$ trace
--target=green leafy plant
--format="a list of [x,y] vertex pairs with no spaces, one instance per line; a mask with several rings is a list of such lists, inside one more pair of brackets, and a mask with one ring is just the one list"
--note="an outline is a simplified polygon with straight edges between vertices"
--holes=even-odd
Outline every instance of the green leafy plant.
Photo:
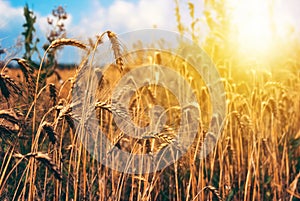
[[39,38],[35,38],[36,30],[34,26],[36,22],[36,16],[35,16],[33,11],[30,10],[27,4],[26,4],[24,8],[24,16],[26,21],[23,25],[24,29],[24,31],[22,34],[24,37],[25,41],[24,45],[25,49],[25,54],[24,52],[23,58],[31,62],[32,62],[32,57],[34,53],[37,53],[39,58],[41,59],[39,51],[37,45],[40,41]]

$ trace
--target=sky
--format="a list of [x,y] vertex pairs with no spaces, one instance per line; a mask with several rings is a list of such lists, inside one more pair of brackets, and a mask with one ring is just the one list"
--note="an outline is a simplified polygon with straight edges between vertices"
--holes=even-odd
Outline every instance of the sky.
[[[47,17],[51,17],[51,11],[58,6],[63,6],[68,14],[68,18],[65,24],[67,32],[67,37],[79,39],[84,41],[90,37],[94,37],[99,34],[107,30],[111,30],[119,34],[140,29],[157,27],[158,28],[176,31],[175,4],[175,0],[87,0],[60,0],[56,1],[52,0],[0,0],[0,44],[2,48],[12,46],[21,34],[23,30],[22,24],[24,23],[23,10],[24,5],[27,4],[37,17],[36,30],[37,28],[37,35],[41,39],[40,46],[42,46],[43,40],[50,29],[47,23]],[[181,1],[182,15],[183,20],[188,21],[189,15],[188,7],[186,1]],[[202,7],[197,0],[191,2],[195,3],[196,7]],[[199,11],[194,14],[201,16]]]
[[[36,28],[38,37],[43,40],[39,44],[41,47],[45,41],[45,35],[49,32],[50,28],[47,22],[47,17],[51,17],[51,11],[56,7],[61,5],[65,8],[68,14],[68,18],[66,22],[67,37],[79,39],[85,41],[90,37],[94,37],[99,34],[107,30],[111,30],[119,34],[130,31],[147,28],[151,28],[155,27],[172,31],[177,31],[177,24],[175,14],[175,0],[54,0],[0,0],[0,48],[8,48],[14,45],[18,37],[20,37],[23,30],[22,26],[24,22],[23,11],[24,4],[28,4],[29,8],[34,11],[37,18]],[[300,0],[273,0],[278,2],[275,12],[279,19],[286,19],[300,29]],[[203,17],[203,1],[199,0],[179,0],[181,17],[184,24],[189,25],[191,22],[187,2],[191,2],[195,4],[195,16],[200,18],[200,22],[199,26],[202,26],[204,22]],[[252,0],[227,0],[234,2],[246,2],[241,8],[245,9]],[[260,20],[258,16],[257,21],[249,20],[249,24],[254,22],[254,27]],[[253,4],[252,10],[256,10],[257,5]],[[69,52],[69,61],[72,56],[73,52]],[[240,24],[246,24],[244,27],[248,26],[243,20]],[[240,10],[240,13],[245,13],[244,10]],[[0,56],[0,61],[4,57]],[[239,19],[239,15],[235,18]],[[284,26],[283,30],[287,30]],[[254,11],[254,16],[257,15]]]

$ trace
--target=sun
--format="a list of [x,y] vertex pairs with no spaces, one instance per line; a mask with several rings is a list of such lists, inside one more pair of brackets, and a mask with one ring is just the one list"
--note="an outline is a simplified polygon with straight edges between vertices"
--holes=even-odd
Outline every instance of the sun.
[[230,0],[230,6],[232,10],[231,15],[231,24],[234,36],[233,37],[236,44],[238,48],[238,53],[246,56],[250,56],[259,57],[257,56],[265,57],[272,52],[276,43],[276,38],[277,40],[280,33],[282,37],[283,32],[280,30],[286,30],[284,22],[284,16],[279,14],[280,10],[278,6],[278,1],[274,0],[270,1],[252,0]]

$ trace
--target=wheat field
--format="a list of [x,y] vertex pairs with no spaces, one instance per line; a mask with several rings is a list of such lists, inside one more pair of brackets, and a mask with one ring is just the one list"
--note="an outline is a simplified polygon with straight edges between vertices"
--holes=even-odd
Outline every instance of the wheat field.
[[[97,114],[96,122],[114,146],[131,153],[137,154],[157,152],[167,145],[172,143],[174,133],[178,128],[181,116],[178,111],[179,103],[171,92],[159,86],[148,85],[135,92],[129,103],[130,117],[135,124],[142,126],[149,125],[149,105],[159,105],[168,108],[166,126],[162,132],[141,140],[125,135],[115,125],[113,114],[115,110],[111,103],[112,92],[117,81],[134,67],[145,64],[138,52],[132,60],[121,57],[121,46],[115,33],[108,31],[103,33],[90,44],[73,39],[59,39],[52,41],[44,55],[63,46],[72,46],[82,52],[81,62],[72,69],[66,70],[57,69],[49,76],[42,64],[48,60],[46,56],[40,62],[40,66],[36,69],[27,59],[15,58],[11,59],[1,68],[0,87],[0,200],[177,200],[296,200],[300,199],[300,86],[300,63],[298,57],[281,57],[267,70],[262,70],[253,63],[242,63],[235,60],[228,60],[226,54],[230,51],[213,35],[207,39],[204,49],[214,62],[219,73],[226,93],[226,116],[222,123],[223,129],[212,152],[202,160],[199,156],[199,148],[207,132],[207,128],[212,115],[208,89],[190,68],[183,65],[181,60],[177,60],[173,63],[177,71],[195,87],[196,97],[201,104],[201,114],[197,135],[189,149],[174,163],[159,170],[149,173],[142,172],[133,174],[114,170],[100,163],[86,143],[96,152],[103,143],[100,136],[88,136],[82,139],[89,131],[77,128],[84,122],[75,115],[76,107],[84,107],[73,100],[78,81],[83,78],[89,70],[88,63],[99,46],[106,40],[112,45],[110,50],[115,59],[115,63],[110,65],[105,72],[100,69],[89,72],[96,76],[101,75],[97,87],[96,101],[94,105],[88,105],[96,110]],[[157,54],[153,54],[152,62],[168,65],[173,56],[161,53],[158,58]],[[124,161],[118,161],[113,148],[107,147],[107,153],[115,166],[124,166]],[[176,10],[179,32],[187,31],[180,26],[180,11]],[[11,69],[6,66],[12,62],[18,63],[20,69]],[[244,65],[253,66],[248,72],[241,70]],[[300,49],[296,47],[292,49],[299,55]]]

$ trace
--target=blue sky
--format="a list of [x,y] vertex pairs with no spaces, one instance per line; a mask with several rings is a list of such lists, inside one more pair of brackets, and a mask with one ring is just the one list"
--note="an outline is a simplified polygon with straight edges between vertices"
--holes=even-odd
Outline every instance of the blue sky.
[[[117,33],[121,33],[139,29],[156,27],[169,30],[176,31],[175,5],[174,0],[87,0],[61,0],[57,1],[51,0],[0,0],[0,44],[2,48],[12,46],[23,31],[22,24],[24,23],[23,10],[24,5],[27,4],[37,17],[37,22],[35,26],[37,30],[37,35],[41,39],[40,46],[42,46],[45,40],[45,35],[49,32],[50,28],[47,23],[47,17],[51,16],[51,10],[60,5],[64,7],[69,15],[68,19],[65,23],[68,37],[82,40],[86,40],[90,37],[93,37],[109,29]],[[188,19],[188,9],[186,1],[181,1],[183,19]],[[200,8],[199,1],[195,0],[193,2]],[[196,11],[196,15],[200,17],[200,12]]]
[[[72,14],[74,22],[75,21],[79,21],[81,16],[84,16],[86,11],[92,11],[93,9],[93,2],[89,0],[81,1],[83,0],[61,0],[57,1],[51,0],[46,1],[44,0],[13,0],[7,1],[9,0],[3,0],[10,2],[11,6],[14,7],[21,7],[25,5],[27,3],[31,9],[38,12],[42,15],[48,15],[52,8],[56,7],[61,5],[61,6],[65,7],[67,11],[71,14]],[[113,0],[99,0],[98,3],[104,8],[108,8],[113,2]],[[126,0],[129,2],[133,3],[137,3],[139,1],[135,0]]]
[[[23,8],[27,2],[29,8],[33,10],[37,17],[36,30],[37,28],[37,36],[41,39],[40,48],[45,41],[45,35],[49,32],[50,28],[47,23],[47,17],[51,16],[51,10],[60,5],[64,7],[69,15],[67,22],[65,23],[68,37],[79,39],[85,41],[90,37],[94,37],[98,34],[103,32],[108,29],[117,33],[121,33],[139,29],[156,27],[173,31],[176,31],[175,4],[175,0],[83,0],[4,0],[0,0],[0,42],[1,48],[8,48],[14,45],[18,37],[20,37],[23,30],[22,25],[24,23]],[[278,3],[274,11],[278,19],[282,21],[286,20],[299,30],[300,26],[300,0],[273,0]],[[200,0],[179,0],[182,20],[188,26],[191,22],[187,2],[191,2],[195,4],[195,15],[200,18],[199,30],[205,30],[205,26],[202,12],[203,10],[203,2]],[[244,9],[248,7],[249,2],[255,2],[252,0],[227,0],[236,3],[244,2],[244,6],[239,6]],[[251,19],[243,19],[240,23],[247,27],[247,23],[256,25],[257,23]],[[259,3],[251,10],[256,10],[261,1],[255,0]],[[74,58],[72,50],[69,54],[69,58]],[[281,27],[282,31],[287,30],[287,27]],[[243,10],[240,10],[239,13],[247,13]],[[257,16],[257,12],[252,14]],[[240,18],[238,13],[237,19]],[[259,18],[255,19],[259,22]]]

